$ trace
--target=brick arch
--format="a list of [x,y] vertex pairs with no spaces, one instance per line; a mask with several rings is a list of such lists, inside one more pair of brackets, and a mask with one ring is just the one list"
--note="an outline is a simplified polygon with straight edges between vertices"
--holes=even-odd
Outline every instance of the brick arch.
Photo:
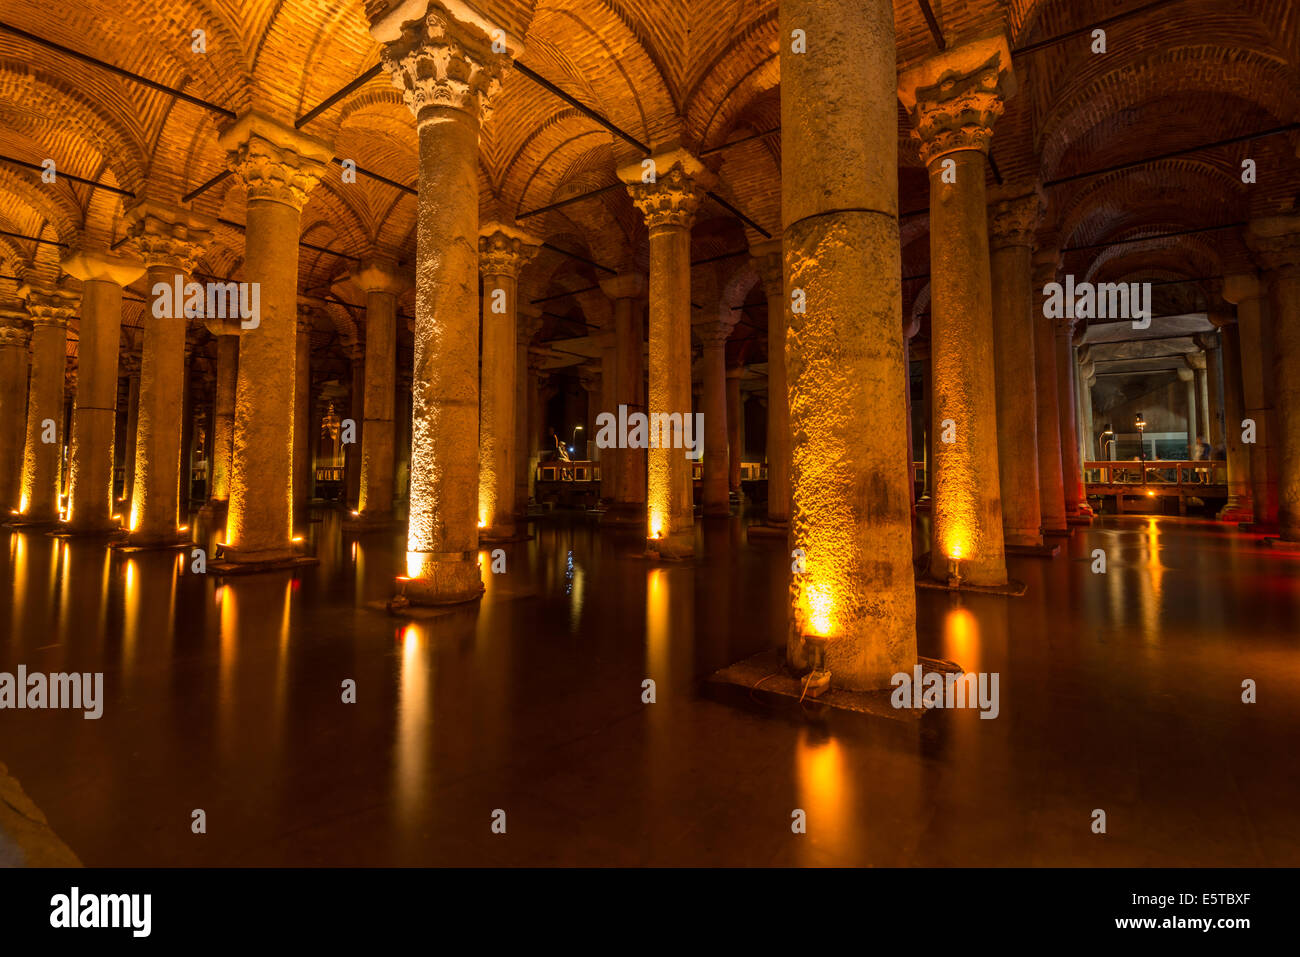
[[687,131],[694,143],[717,145],[754,100],[779,85],[779,69],[777,9],[774,5],[767,13],[756,18],[731,45],[721,50],[700,74],[691,89],[687,91],[685,110]]
[[1090,260],[1083,276],[1084,281],[1103,281],[1114,278],[1121,272],[1128,277],[1141,268],[1162,269],[1186,276],[1209,276],[1221,274],[1223,264],[1221,255],[1211,241],[1204,238],[1205,234],[1162,238],[1138,239],[1120,246],[1111,246],[1101,250]]
[[6,216],[11,211],[26,210],[36,215],[42,226],[47,225],[53,229],[58,241],[71,245],[78,241],[84,220],[84,212],[70,193],[62,188],[52,190],[40,181],[39,176],[32,172],[0,163],[0,216]]

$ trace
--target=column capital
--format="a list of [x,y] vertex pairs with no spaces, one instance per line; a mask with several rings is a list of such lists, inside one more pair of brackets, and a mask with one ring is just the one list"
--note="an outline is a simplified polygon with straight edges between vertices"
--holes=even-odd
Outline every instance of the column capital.
[[300,211],[306,204],[308,195],[319,181],[332,157],[332,150],[325,142],[288,127],[258,111],[247,111],[223,129],[218,136],[218,145],[227,151],[227,165],[245,184],[248,200],[260,200],[283,203]]
[[616,276],[598,280],[600,287],[607,297],[615,300],[640,298],[645,296],[648,288],[647,277],[641,273],[623,273]]
[[1043,193],[1036,187],[1014,189],[995,189],[990,196],[991,201],[988,208],[988,226],[990,246],[995,249],[1000,248],[1033,245],[1034,237],[1045,207]]
[[1256,273],[1241,273],[1225,276],[1223,280],[1222,296],[1226,301],[1239,305],[1243,302],[1262,298],[1265,294],[1265,290]]
[[186,273],[192,273],[207,244],[211,240],[216,224],[215,218],[176,206],[149,199],[139,199],[123,210],[127,223],[127,233],[146,266],[172,266]]
[[349,277],[357,288],[364,293],[383,292],[398,296],[411,286],[411,282],[399,269],[394,258],[384,255],[372,255],[362,259],[352,271]]
[[988,151],[994,122],[1003,113],[1005,100],[1017,90],[1007,37],[1000,32],[942,51],[899,75],[898,95],[914,124],[913,136],[920,141],[920,158],[927,167],[935,160],[950,153],[965,150]]
[[43,325],[65,327],[69,319],[76,316],[80,299],[76,293],[61,286],[32,282],[19,287],[18,294],[26,303],[27,314],[34,327]]
[[[426,2],[422,0],[400,0],[390,13],[370,26],[372,36],[384,45],[379,57],[394,86],[402,91],[403,99],[419,123],[425,121],[424,111],[442,108],[463,111],[483,123],[491,113],[491,99],[499,92],[501,80],[513,57],[521,53],[521,44],[458,0]],[[504,53],[495,49],[504,43]]]
[[784,295],[784,263],[782,242],[779,237],[750,245],[750,254],[753,259],[766,295],[770,297]]
[[526,232],[500,222],[491,222],[482,226],[479,235],[480,270],[484,276],[504,276],[516,280],[522,267],[536,255],[540,247],[540,241]]
[[20,301],[0,301],[0,348],[13,347],[25,348],[30,339],[31,331],[27,313]]
[[647,228],[652,232],[662,228],[675,227],[689,228],[693,225],[696,212],[706,192],[716,181],[716,176],[695,157],[684,149],[677,148],[651,157],[655,177],[653,182],[644,182],[643,177],[648,171],[641,160],[620,168],[616,173],[626,185],[633,202],[645,217]]
[[1032,282],[1035,288],[1040,290],[1047,285],[1055,281],[1061,265],[1061,256],[1059,250],[1054,248],[1040,248],[1035,250],[1032,256]]
[[1300,214],[1268,217],[1252,220],[1245,231],[1243,238],[1261,266],[1268,270],[1294,270],[1300,266]]
[[61,262],[62,270],[80,281],[106,281],[124,287],[139,278],[144,272],[144,263],[131,257],[114,255],[106,252],[77,249],[66,254]]
[[313,313],[311,309],[300,306],[297,312],[296,321],[296,333],[299,335],[308,335],[312,332],[313,326]]
[[732,324],[716,319],[711,319],[693,324],[693,330],[700,340],[705,350],[724,348],[733,328]]

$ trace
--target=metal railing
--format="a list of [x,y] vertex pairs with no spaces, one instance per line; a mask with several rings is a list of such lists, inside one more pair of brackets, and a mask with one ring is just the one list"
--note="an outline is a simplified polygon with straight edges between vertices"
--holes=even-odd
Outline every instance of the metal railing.
[[1148,490],[1157,494],[1204,489],[1208,486],[1227,485],[1227,462],[1223,460],[1159,460],[1131,461],[1090,461],[1083,464],[1085,483],[1090,486],[1111,486],[1116,492],[1129,488]]

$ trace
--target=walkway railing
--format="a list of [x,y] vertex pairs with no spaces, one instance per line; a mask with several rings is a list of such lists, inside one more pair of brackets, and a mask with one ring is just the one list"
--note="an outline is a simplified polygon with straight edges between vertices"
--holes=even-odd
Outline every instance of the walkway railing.
[[1090,486],[1113,486],[1127,492],[1133,487],[1152,490],[1159,495],[1181,490],[1205,490],[1206,486],[1227,485],[1227,463],[1223,460],[1148,460],[1144,461],[1093,461],[1084,463],[1084,482]]

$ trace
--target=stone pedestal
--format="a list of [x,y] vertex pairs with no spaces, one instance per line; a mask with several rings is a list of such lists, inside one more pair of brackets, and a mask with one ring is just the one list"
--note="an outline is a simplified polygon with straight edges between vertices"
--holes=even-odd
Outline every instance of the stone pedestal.
[[72,252],[63,262],[64,271],[82,281],[82,299],[76,395],[73,412],[69,497],[68,533],[76,535],[98,536],[115,532],[121,526],[113,517],[113,472],[118,360],[123,287],[137,279],[144,271],[143,265],[128,258],[87,251]]
[[934,379],[933,428],[935,432],[933,522],[930,573],[935,579],[947,580],[953,560],[960,560],[962,577],[971,585],[996,586],[1007,582],[999,472],[993,322],[985,185],[986,157],[994,122],[1003,110],[1003,98],[1015,91],[1007,40],[1000,35],[948,49],[900,75],[899,98],[912,117],[930,179],[931,305],[931,354]]
[[31,327],[21,302],[0,302],[0,522],[5,522],[21,511],[21,482],[27,402],[29,361],[28,348],[31,338]]
[[792,574],[788,665],[829,671],[832,686],[861,690],[889,688],[892,675],[916,663],[915,603],[906,448],[897,186],[896,60],[892,5],[831,0],[791,0],[780,5],[780,37],[800,28],[816,40],[802,54],[781,43],[782,235],[787,287],[802,294],[790,311],[786,342],[792,466],[791,546],[802,554],[802,572]]
[[1265,326],[1264,301],[1268,290],[1255,274],[1235,274],[1224,278],[1223,297],[1237,305],[1238,340],[1241,356],[1241,376],[1244,406],[1242,419],[1251,419],[1255,425],[1255,443],[1246,445],[1251,475],[1253,522],[1269,529],[1278,523],[1278,463],[1275,443],[1276,425],[1270,329]]
[[[649,344],[650,365],[648,410],[650,418],[651,444],[647,458],[647,551],[664,559],[690,558],[694,551],[692,464],[678,431],[655,427],[676,418],[683,423],[691,411],[691,371],[690,230],[703,195],[717,178],[684,149],[655,155],[656,182],[642,182],[644,169],[640,161],[618,170],[646,221],[650,243]],[[656,444],[656,432],[664,432]]]
[[704,517],[726,517],[730,515],[729,492],[729,461],[725,347],[732,328],[729,324],[711,321],[696,327],[703,346],[702,370],[704,431],[702,499]]
[[456,19],[437,3],[431,3],[423,20],[404,23],[411,16],[401,8],[372,25],[372,35],[385,45],[381,60],[416,118],[419,142],[419,177],[413,413],[407,572],[398,585],[405,601],[427,604],[456,603],[478,599],[484,590],[478,563],[479,388],[478,281],[478,150],[480,125],[510,55],[495,53],[485,28]]
[[180,493],[183,482],[188,493],[189,474],[182,475],[182,416],[184,407],[186,319],[183,300],[177,301],[176,290],[185,288],[215,224],[212,220],[184,209],[141,200],[127,210],[130,236],[147,267],[148,306],[145,312],[138,422],[136,427],[134,485],[130,488],[129,543],[136,546],[166,545],[188,540],[189,534],[180,532]]
[[332,156],[328,146],[256,112],[246,113],[223,131],[218,142],[228,153],[228,162],[247,189],[244,280],[259,287],[259,313],[241,331],[237,380],[232,469],[223,560],[236,565],[272,567],[293,559],[292,502],[298,314],[297,269],[301,211]]
[[1003,517],[1004,542],[1008,545],[1034,547],[1043,545],[1037,446],[1038,430],[1034,310],[1039,304],[1032,287],[1032,242],[1043,204],[1038,192],[1012,191],[1020,194],[998,199],[990,208],[989,223],[997,401],[997,441]]
[[[645,275],[629,273],[600,281],[601,288],[613,302],[615,348],[617,357],[614,381],[614,413],[618,413],[618,406],[624,406],[629,417],[635,413],[646,414],[644,354],[645,338],[644,311],[647,283]],[[646,527],[646,450],[642,448],[619,449],[614,459],[614,501],[602,517],[602,523]]]
[[479,540],[510,540],[516,536],[515,478],[516,430],[517,289],[520,269],[536,255],[540,242],[510,225],[496,222],[484,225],[479,234],[479,254],[484,294],[482,313],[482,372],[480,390],[478,509]]

